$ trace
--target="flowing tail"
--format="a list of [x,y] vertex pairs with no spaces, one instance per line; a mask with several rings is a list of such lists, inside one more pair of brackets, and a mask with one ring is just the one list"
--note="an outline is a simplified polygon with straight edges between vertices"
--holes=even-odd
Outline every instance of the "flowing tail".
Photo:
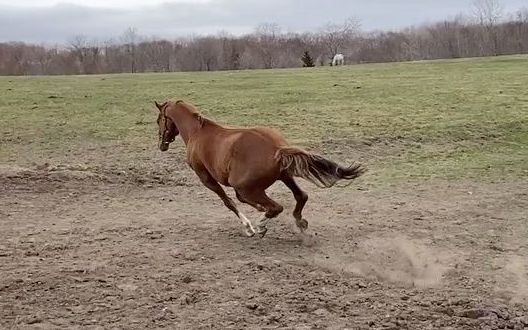
[[327,188],[331,187],[341,180],[351,180],[360,176],[366,172],[366,169],[359,164],[354,164],[348,167],[343,167],[332,161],[315,154],[310,153],[298,148],[292,147],[283,147],[278,150],[276,154],[276,158],[279,162],[281,171],[285,171],[292,176],[301,177],[309,181],[322,188]]

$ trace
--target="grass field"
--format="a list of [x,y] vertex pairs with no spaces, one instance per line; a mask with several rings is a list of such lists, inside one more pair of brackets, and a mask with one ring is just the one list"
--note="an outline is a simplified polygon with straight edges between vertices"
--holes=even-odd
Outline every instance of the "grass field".
[[326,150],[345,148],[348,153],[341,160],[365,159],[372,171],[367,180],[377,182],[439,178],[477,178],[481,180],[504,180],[528,177],[528,91],[527,56],[505,57],[393,64],[359,65],[347,67],[233,72],[41,77],[0,77],[0,163],[36,158],[53,159],[54,155],[64,155],[87,144],[131,146],[126,152],[133,152],[136,147],[155,148],[156,131],[153,101],[168,98],[184,99],[199,106],[205,114],[222,123],[241,126],[266,125],[277,127],[294,143]]

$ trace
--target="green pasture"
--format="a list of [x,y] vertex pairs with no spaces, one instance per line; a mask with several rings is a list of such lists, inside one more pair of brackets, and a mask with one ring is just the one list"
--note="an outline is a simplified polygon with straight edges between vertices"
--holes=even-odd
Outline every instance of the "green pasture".
[[167,98],[182,99],[195,104],[211,119],[233,126],[267,125],[279,128],[293,143],[327,153],[337,160],[346,161],[359,158],[366,162],[372,174],[364,178],[374,183],[425,180],[433,178],[487,181],[527,179],[528,172],[528,56],[508,56],[504,57],[386,64],[354,65],[339,67],[197,73],[165,73],[74,76],[0,77],[0,164],[24,163],[34,155],[49,157],[50,161],[60,156],[75,164],[75,151],[91,145],[91,152],[97,153],[97,146],[107,147],[120,146],[115,152],[124,152],[126,145],[132,155],[156,146],[157,132],[153,100],[161,101]]

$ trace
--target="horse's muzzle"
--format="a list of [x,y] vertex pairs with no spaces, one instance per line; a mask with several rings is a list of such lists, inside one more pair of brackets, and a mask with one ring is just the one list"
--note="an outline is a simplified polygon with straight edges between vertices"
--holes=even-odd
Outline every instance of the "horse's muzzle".
[[159,150],[163,152],[168,150],[169,148],[169,142],[160,142],[159,145]]

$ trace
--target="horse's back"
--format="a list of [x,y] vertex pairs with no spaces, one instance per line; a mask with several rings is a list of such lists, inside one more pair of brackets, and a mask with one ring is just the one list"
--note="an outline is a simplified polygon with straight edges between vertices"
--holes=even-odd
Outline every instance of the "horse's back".
[[253,130],[257,132],[274,144],[275,146],[280,148],[280,147],[285,145],[287,144],[285,139],[281,133],[277,130],[273,128],[265,127],[255,127],[251,129],[248,130]]
[[231,152],[233,159],[241,161],[263,161],[270,162],[274,157],[277,150],[286,145],[286,142],[280,133],[273,129],[265,127],[254,127],[256,128],[242,129],[238,132],[236,139],[232,140]]

